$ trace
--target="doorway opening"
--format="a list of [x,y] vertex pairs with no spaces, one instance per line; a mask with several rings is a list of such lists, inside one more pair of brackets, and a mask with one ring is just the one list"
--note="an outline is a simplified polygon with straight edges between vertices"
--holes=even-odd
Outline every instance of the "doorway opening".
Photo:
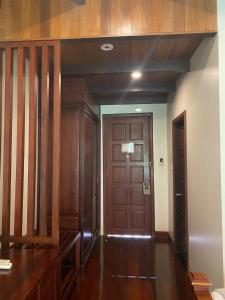
[[103,116],[104,136],[104,211],[105,235],[153,236],[154,232],[154,201],[153,178],[153,168],[152,163],[153,161],[152,114],[129,114],[127,115],[108,115]]
[[187,193],[187,151],[186,128],[186,112],[182,112],[173,122],[173,179],[174,201],[174,238],[175,250],[183,265],[187,270],[188,266],[188,216]]

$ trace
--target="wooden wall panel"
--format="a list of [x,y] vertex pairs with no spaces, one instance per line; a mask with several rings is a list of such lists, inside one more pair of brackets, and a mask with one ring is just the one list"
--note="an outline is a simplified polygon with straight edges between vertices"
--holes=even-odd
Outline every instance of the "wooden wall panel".
[[207,31],[213,31],[217,26],[217,6],[216,1],[212,0],[206,0],[207,12]]
[[174,17],[173,28],[175,32],[184,32],[185,30],[185,0],[182,0],[174,2]]
[[141,11],[142,21],[141,31],[145,32],[152,31],[152,27],[153,19],[151,15],[153,8],[153,2],[151,1],[146,0],[142,0],[141,3],[142,3],[141,7]]
[[190,31],[196,31],[196,0],[185,0],[185,31],[189,32]]
[[[196,4],[197,4],[196,9],[196,29],[199,31],[206,31],[207,29],[207,1],[205,0],[198,0]],[[201,9],[203,7],[206,9]]]
[[1,11],[2,19],[2,40],[19,40],[59,38],[70,38],[93,37],[112,36],[143,35],[177,33],[216,32],[216,0],[131,0],[87,0],[85,5],[77,5],[73,0],[2,0],[2,7]]

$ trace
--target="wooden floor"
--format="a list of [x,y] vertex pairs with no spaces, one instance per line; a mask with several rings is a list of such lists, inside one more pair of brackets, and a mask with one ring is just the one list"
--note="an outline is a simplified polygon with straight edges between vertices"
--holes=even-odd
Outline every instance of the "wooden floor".
[[71,299],[90,300],[154,300],[193,300],[194,298],[183,269],[177,261],[167,243],[156,243],[151,240],[140,240],[107,238],[103,238],[98,241],[97,246],[80,280],[74,290]]

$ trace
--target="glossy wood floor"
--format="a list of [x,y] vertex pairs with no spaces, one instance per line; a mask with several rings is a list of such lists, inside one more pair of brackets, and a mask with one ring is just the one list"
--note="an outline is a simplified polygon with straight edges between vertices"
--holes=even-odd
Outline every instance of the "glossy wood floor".
[[177,261],[167,243],[156,243],[151,240],[144,240],[105,238],[101,238],[98,242],[95,250],[80,280],[74,290],[71,299],[90,300],[156,300],[193,300],[194,298],[183,269]]

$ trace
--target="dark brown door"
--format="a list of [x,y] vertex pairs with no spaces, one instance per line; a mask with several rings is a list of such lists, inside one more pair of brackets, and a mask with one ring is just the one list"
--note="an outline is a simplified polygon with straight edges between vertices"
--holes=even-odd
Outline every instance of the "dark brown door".
[[185,113],[177,118],[173,123],[173,143],[174,165],[174,216],[175,244],[176,251],[182,262],[185,267],[187,267],[188,253],[188,241],[187,218],[187,202],[186,187],[187,183],[186,170],[186,122]]
[[104,205],[106,234],[151,235],[153,226],[153,177],[151,165],[152,159],[152,116],[106,116],[104,119],[104,183],[105,194]]

